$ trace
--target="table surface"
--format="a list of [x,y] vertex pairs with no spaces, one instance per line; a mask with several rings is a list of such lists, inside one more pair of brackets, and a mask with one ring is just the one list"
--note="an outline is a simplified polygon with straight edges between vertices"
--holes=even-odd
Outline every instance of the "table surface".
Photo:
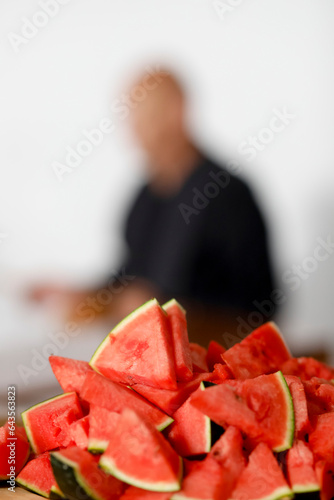
[[35,500],[44,498],[40,496],[28,491],[23,489],[23,488],[16,486],[15,489],[15,493],[8,491],[7,487],[1,487],[0,490],[0,499],[3,500]]

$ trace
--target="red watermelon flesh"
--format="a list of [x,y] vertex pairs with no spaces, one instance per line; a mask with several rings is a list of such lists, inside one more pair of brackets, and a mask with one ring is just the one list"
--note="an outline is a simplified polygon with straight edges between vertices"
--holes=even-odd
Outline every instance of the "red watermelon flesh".
[[186,316],[185,311],[179,303],[174,299],[173,299],[162,306],[167,315],[167,320],[171,333],[173,343],[176,377],[178,381],[183,382],[191,380],[193,375],[193,371],[191,354],[189,344]]
[[323,379],[320,379],[316,377],[313,377],[309,380],[303,382],[306,395],[309,415],[317,415],[328,412],[334,411],[334,384]]
[[[27,461],[30,453],[30,446],[24,429],[25,428],[6,423],[4,426],[0,427],[0,480],[7,480],[8,476],[7,475],[11,473],[11,466],[15,466],[15,473],[18,474]],[[13,454],[15,454],[15,458],[13,458]]]
[[71,446],[75,445],[83,449],[88,449],[89,420],[89,416],[84,417],[75,421],[69,426],[68,430],[67,439],[63,442],[63,446],[67,447],[67,446],[71,445]]
[[193,367],[193,371],[199,373],[208,372],[209,370],[206,359],[207,355],[207,350],[202,346],[196,343],[189,343],[190,349]]
[[64,392],[75,392],[78,394],[80,394],[81,389],[88,371],[92,371],[92,368],[90,367],[88,362],[59,356],[50,356],[49,361],[53,372],[60,385]]
[[233,425],[245,433],[253,445],[263,441],[275,451],[282,451],[291,447],[294,430],[294,412],[290,393],[281,371],[271,375],[262,375],[256,378],[243,381],[227,381],[222,384],[211,387],[200,393],[193,394],[190,398],[194,405],[218,424],[224,426]]
[[212,373],[212,382],[213,382],[217,384],[221,383],[226,380],[232,379],[234,378],[230,370],[226,364],[218,363],[214,365],[214,369]]
[[[178,454],[184,457],[194,456],[204,454],[209,452],[211,447],[211,422],[209,418],[191,404],[190,400],[188,398],[182,405],[173,415],[174,421],[166,430],[166,436],[169,441]],[[194,393],[205,390],[204,385],[202,384]]]
[[110,437],[115,431],[118,425],[120,418],[120,414],[115,412],[109,411],[108,409],[92,404],[90,407],[89,420],[90,418],[89,437],[88,447],[90,451],[97,452],[102,452],[106,450],[108,446]]
[[218,363],[222,363],[222,355],[226,350],[222,345],[217,342],[213,340],[209,342],[209,344],[206,356],[206,360],[209,370],[212,371],[214,370],[214,365]]
[[310,424],[309,419],[307,402],[303,384],[300,379],[301,378],[291,375],[285,375],[285,379],[287,383],[292,397],[294,409],[295,421],[295,437],[303,437],[310,429]]
[[323,461],[318,461],[315,466],[316,475],[320,484],[320,500],[333,500],[334,496],[334,462],[330,463]]
[[90,361],[91,368],[114,381],[131,385],[139,383],[161,388],[173,390],[177,389],[174,356],[172,340],[167,321],[167,316],[156,300],[152,299],[128,316],[115,327],[101,344]]
[[67,439],[69,426],[75,421],[83,417],[81,408],[77,394],[74,392],[66,393],[48,400],[36,405],[22,413],[22,417],[26,432],[32,448],[35,453],[41,453],[63,446]]
[[222,476],[222,469],[220,464],[210,455],[202,461],[198,462],[192,467],[190,473],[182,480],[182,487],[180,491],[172,495],[171,500],[182,500],[186,499],[197,500],[216,500],[220,499]]
[[108,472],[128,484],[152,491],[179,491],[182,472],[182,462],[180,458],[167,441],[152,425],[147,423],[131,410],[126,409],[122,412],[119,425],[110,440],[108,448],[99,461],[99,465]]
[[140,384],[136,384],[131,388],[133,389],[153,404],[172,417],[174,413],[190,395],[193,392],[197,389],[202,381],[211,381],[212,376],[208,373],[194,373],[192,381],[178,383],[178,390],[173,391],[155,388]]
[[71,468],[75,473],[77,479],[77,483],[68,482],[66,477],[61,470],[58,478],[57,472],[58,468],[53,465],[53,469],[54,473],[58,479],[59,486],[65,494],[66,498],[85,498],[82,492],[78,492],[77,487],[81,486],[87,494],[89,494],[88,498],[95,498],[99,500],[118,500],[121,496],[124,490],[124,484],[114,477],[107,474],[99,468],[97,458],[88,452],[78,447],[70,447],[52,453],[51,458],[53,464],[53,457],[67,469]]
[[299,376],[303,380],[309,380],[313,377],[321,378],[329,381],[334,379],[334,370],[325,364],[312,358],[302,357],[297,358],[292,358],[283,363],[281,367],[283,374]]
[[138,488],[134,486],[129,486],[126,490],[122,496],[121,496],[120,500],[169,500],[171,496],[171,492],[158,492],[145,490]]
[[269,374],[280,370],[282,363],[292,357],[278,328],[273,322],[269,322],[256,329],[247,337],[240,342],[229,349],[221,356],[232,372],[235,378],[244,379],[253,378],[263,374]]
[[240,432],[236,427],[230,426],[215,444],[212,448],[210,455],[222,466],[222,478],[219,499],[221,500],[225,500],[229,498],[236,485],[239,478],[246,466],[246,461],[243,450],[243,440]]
[[277,462],[272,452],[265,443],[260,443],[250,455],[248,464],[241,474],[236,486],[230,498],[234,500],[273,499],[277,499],[286,496],[291,496],[291,491]]
[[306,443],[300,440],[296,440],[291,449],[288,450],[286,457],[287,474],[290,486],[294,493],[302,493],[319,490],[319,483],[315,474],[313,454]]
[[325,460],[330,463],[334,463],[334,412],[331,412],[316,416],[311,419],[311,423],[314,430],[310,433],[309,438],[309,444],[312,451],[317,460]]
[[97,373],[88,373],[81,392],[83,399],[92,404],[100,406],[114,412],[121,413],[123,409],[128,408],[134,410],[159,430],[161,430],[171,423],[172,419],[156,407],[143,398],[133,390],[110,380]]
[[242,438],[240,432],[235,428],[231,426],[227,430],[214,446],[211,451],[203,461],[195,462],[188,467],[189,471],[182,482],[182,487],[181,491],[174,494],[171,500],[198,499],[227,500],[230,496],[231,492],[234,488],[238,478],[245,467],[245,460],[242,449]]
[[49,452],[46,452],[29,461],[17,477],[16,480],[20,485],[42,496],[49,497],[51,491],[55,492],[61,495],[61,493],[53,474],[52,468],[50,462],[50,456]]

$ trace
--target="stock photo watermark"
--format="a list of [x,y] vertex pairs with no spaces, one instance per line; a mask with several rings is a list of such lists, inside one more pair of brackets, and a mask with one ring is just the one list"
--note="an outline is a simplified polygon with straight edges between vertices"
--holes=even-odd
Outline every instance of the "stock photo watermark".
[[[82,331],[77,321],[68,321],[62,330],[55,332],[49,332],[47,335],[49,341],[39,350],[35,348],[31,349],[31,360],[29,365],[19,364],[17,370],[23,382],[27,386],[31,377],[35,377],[48,366],[48,359],[50,355],[56,355],[67,347],[72,339],[78,336]],[[135,276],[126,274],[124,269],[109,281],[105,288],[100,289],[93,296],[89,295],[75,306],[75,312],[78,317],[82,318],[82,322],[86,325],[92,324],[95,319],[110,305],[113,300],[114,296],[120,294],[135,278]]]
[[[198,186],[192,189],[193,196],[191,204],[181,203],[177,206],[187,226],[191,221],[191,217],[199,214],[209,205],[210,201],[220,195],[222,191],[229,185],[232,174],[239,175],[241,171],[240,161],[232,160],[226,164],[226,170],[222,170],[218,172],[210,171],[209,176],[210,178],[206,184],[199,189]],[[245,157],[246,161],[252,161],[257,157],[258,153],[263,151],[268,145],[274,141],[276,135],[282,133],[296,116],[287,110],[285,105],[281,109],[275,108],[272,110],[273,114],[270,119],[267,126],[260,129],[256,135],[251,135],[240,142],[237,148],[239,154]]]
[[272,111],[272,115],[266,127],[261,128],[255,135],[250,135],[240,142],[237,149],[240,154],[245,157],[246,161],[252,161],[257,157],[258,153],[264,151],[269,144],[273,142],[276,135],[282,133],[291,123],[297,116],[287,110],[285,105],[282,109],[274,108]]
[[[276,307],[284,304],[288,298],[285,292],[281,289],[277,288],[271,292],[270,297],[261,301],[253,300],[254,310],[249,313],[245,319],[240,316],[236,318],[238,324],[235,335],[225,331],[222,337],[226,346],[230,347],[239,341],[243,339],[256,328],[262,325],[265,321],[269,321],[276,309]],[[317,245],[314,248],[313,252],[305,257],[299,264],[294,264],[282,273],[281,278],[282,282],[288,285],[289,290],[293,292],[299,289],[303,281],[306,281],[311,275],[317,271],[321,263],[329,259],[334,254],[334,242],[330,234],[325,238],[319,236],[316,240]]]
[[61,11],[61,7],[66,5],[72,0],[40,0],[38,4],[40,9],[36,10],[32,16],[28,17],[22,17],[19,32],[12,31],[8,33],[8,39],[14,52],[17,53],[39,34],[48,24],[51,20],[57,16]]
[[220,0],[212,0],[212,5],[214,9],[220,20],[225,20],[227,15],[234,12],[236,8],[243,4],[244,0],[228,0],[224,1]]
[[[150,92],[154,91],[163,81],[162,71],[157,68],[146,67],[146,74],[140,83],[132,88],[129,93],[122,93],[119,97],[114,99],[111,105],[110,109],[116,119],[117,120],[113,120],[107,116],[102,118],[94,128],[81,130],[82,137],[75,146],[67,146],[63,162],[57,161],[52,161],[52,167],[55,175],[59,182],[63,182],[63,177],[73,172],[77,167],[81,165],[84,159],[91,155],[93,151],[103,143],[105,136],[115,131],[117,121],[123,121],[127,119],[130,114],[132,109],[136,109],[148,96]],[[158,71],[162,72],[159,75]]]
[[7,389],[7,416],[8,432],[7,443],[6,445],[8,449],[7,456],[7,463],[9,467],[9,470],[7,482],[8,486],[8,490],[15,493],[16,467],[16,444],[17,440],[16,433],[16,386],[9,386]]

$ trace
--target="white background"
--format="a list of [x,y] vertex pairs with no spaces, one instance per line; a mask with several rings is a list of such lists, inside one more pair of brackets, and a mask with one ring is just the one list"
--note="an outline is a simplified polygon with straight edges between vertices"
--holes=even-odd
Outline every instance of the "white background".
[[[240,175],[249,181],[267,218],[279,285],[289,298],[278,321],[290,343],[299,350],[324,344],[333,349],[334,253],[292,293],[282,281],[281,274],[314,253],[318,237],[334,236],[333,159],[334,112],[333,27],[334,3],[330,0],[253,0],[220,2],[231,7],[219,16],[212,0],[71,0],[26,43],[20,43],[16,53],[9,39],[13,33],[20,35],[26,18],[31,20],[41,8],[37,0],[0,0],[1,45],[0,110],[0,209],[1,333],[5,345],[14,342],[22,346],[29,335],[29,312],[24,327],[8,328],[15,310],[18,290],[40,280],[56,280],[74,285],[96,282],[119,262],[122,249],[120,230],[126,208],[143,174],[139,152],[129,142],[126,120],[121,123],[110,106],[126,89],[129,77],[146,66],[161,62],[177,71],[189,92],[189,125],[198,142],[218,159],[233,158],[241,163]],[[92,129],[106,116],[113,120],[116,128],[78,167],[59,182],[52,168],[53,161],[64,162],[67,146],[76,147],[84,129]],[[283,107],[296,116],[282,133],[275,135],[273,141],[251,162],[237,152],[239,143],[267,126],[275,108]]]

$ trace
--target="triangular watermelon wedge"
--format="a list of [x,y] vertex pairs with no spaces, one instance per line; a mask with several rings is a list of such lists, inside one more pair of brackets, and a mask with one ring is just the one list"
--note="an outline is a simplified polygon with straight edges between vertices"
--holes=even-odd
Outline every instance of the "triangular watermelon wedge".
[[106,472],[131,485],[151,491],[176,491],[180,489],[180,482],[182,474],[182,461],[164,437],[151,425],[146,422],[131,410],[126,409],[122,412],[119,424],[110,440],[108,448],[101,458],[99,464]]
[[[173,415],[174,421],[166,430],[166,435],[169,441],[178,454],[184,457],[194,456],[204,454],[209,452],[211,448],[211,422],[209,418],[191,404],[190,400],[188,398],[182,405]],[[204,384],[202,382],[199,387],[194,393],[205,390]]]
[[137,383],[145,384],[164,389],[177,389],[173,345],[166,314],[160,306],[156,299],[152,299],[130,314],[115,327],[97,349],[90,362],[92,368],[112,380],[130,385]]
[[281,372],[268,375],[262,375],[256,378],[243,381],[237,380],[228,380],[222,384],[210,387],[200,393],[193,394],[190,398],[194,405],[219,425],[225,426],[234,425],[246,434],[253,446],[262,441],[266,443],[276,452],[283,451],[291,447],[294,434],[294,410],[291,395],[285,380]]
[[242,448],[243,441],[239,431],[231,425],[215,444],[210,452],[204,460],[197,462],[192,462],[188,472],[182,483],[182,487],[181,491],[174,494],[171,500],[226,500],[230,498],[231,493],[235,486],[240,475],[245,468],[246,462]]
[[292,356],[291,355],[281,333],[276,325],[272,322],[268,322],[255,330],[239,343],[235,345],[222,354],[223,359],[233,373],[234,377],[243,380],[265,374],[273,373],[281,369],[281,365]]
[[82,395],[83,399],[91,404],[100,406],[110,411],[120,413],[126,408],[134,410],[160,431],[167,427],[173,420],[173,419],[164,413],[158,408],[153,405],[131,389],[125,386],[112,381],[93,371],[88,373],[84,384],[82,388]]
[[272,452],[265,443],[260,443],[250,455],[248,464],[241,474],[236,486],[230,498],[234,500],[251,500],[255,499],[264,500],[273,500],[293,495],[275,458]]
[[50,455],[48,451],[39,455],[35,458],[29,461],[16,478],[17,483],[27,489],[42,496],[49,498],[51,493],[51,492],[61,498],[63,495],[57,483],[53,473],[50,461]]
[[74,391],[78,394],[80,394],[81,388],[84,382],[87,372],[92,370],[88,362],[59,356],[49,356],[49,361],[53,372],[60,385],[64,392],[70,392]]
[[291,449],[289,449],[286,456],[287,474],[291,488],[294,493],[304,493],[313,491],[317,491],[321,488],[315,473],[313,455],[307,444],[300,440],[296,440]]
[[174,299],[173,299],[162,306],[167,315],[167,319],[170,329],[172,337],[175,362],[175,366],[177,381],[184,382],[191,380],[193,375],[193,371],[191,354],[189,344],[187,325],[186,316],[186,312],[180,304]]

